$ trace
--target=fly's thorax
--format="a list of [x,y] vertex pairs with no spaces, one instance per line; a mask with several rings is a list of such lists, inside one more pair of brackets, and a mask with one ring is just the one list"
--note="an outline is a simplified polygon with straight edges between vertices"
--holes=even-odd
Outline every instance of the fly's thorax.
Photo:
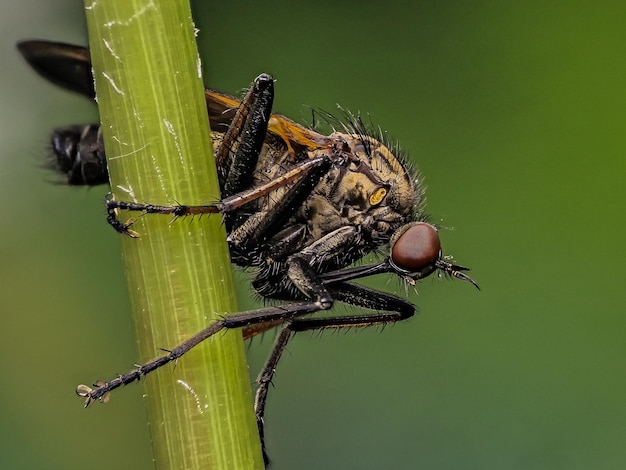
[[[359,160],[352,165],[354,173],[363,173],[371,180],[375,187],[367,194],[371,206],[388,206],[400,214],[405,215],[411,214],[420,201],[421,195],[416,176],[407,165],[384,144],[372,137],[358,134],[352,134],[345,137],[351,151]],[[371,173],[365,168],[359,166],[364,165],[371,169]]]
[[415,177],[395,155],[383,143],[369,136],[356,134],[334,133],[329,137],[336,143],[332,147],[316,150],[310,154],[313,157],[333,149],[331,159],[336,163],[329,173],[320,183],[307,203],[308,215],[315,214],[314,224],[310,226],[320,236],[343,225],[358,225],[378,239],[388,239],[395,230],[409,220],[414,212],[421,198],[421,193]]
[[295,152],[290,152],[283,140],[276,136],[268,134],[262,147],[258,160],[255,173],[255,178],[257,179],[257,183],[261,184],[266,182],[283,174],[294,166],[308,158],[307,153],[303,151]]

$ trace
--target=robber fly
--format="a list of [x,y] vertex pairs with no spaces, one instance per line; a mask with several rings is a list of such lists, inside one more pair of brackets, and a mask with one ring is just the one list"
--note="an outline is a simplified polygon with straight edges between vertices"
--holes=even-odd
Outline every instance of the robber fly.
[[[263,442],[263,417],[269,383],[288,341],[296,332],[387,324],[407,319],[413,315],[416,307],[402,298],[351,282],[378,273],[392,273],[411,285],[436,272],[477,285],[464,271],[468,270],[443,256],[436,226],[429,223],[423,209],[423,184],[415,171],[410,169],[398,147],[389,143],[382,132],[369,129],[359,116],[344,111],[343,120],[322,115],[334,131],[327,136],[271,112],[274,93],[274,80],[266,73],[257,77],[242,101],[206,88],[205,95],[218,167],[221,201],[206,205],[166,205],[107,200],[108,222],[121,234],[137,236],[131,227],[133,219],[123,223],[118,217],[119,210],[180,216],[220,212],[226,226],[232,263],[254,271],[253,287],[261,296],[287,302],[283,304],[227,316],[165,354],[107,382],[100,382],[93,387],[79,386],[77,393],[86,399],[86,406],[96,400],[103,400],[112,390],[134,381],[179,357],[203,340],[223,329],[242,328],[246,339],[275,327],[282,328],[273,350],[259,377],[254,405],[260,434]],[[54,129],[51,140],[56,169],[66,176],[69,185],[96,185],[108,183],[106,158],[99,124]],[[44,41],[25,41],[18,44],[19,51],[40,75],[60,86],[95,99],[89,51],[83,47]],[[312,314],[333,308],[335,300],[371,311],[343,316],[317,317]],[[382,261],[352,266],[370,253],[388,252]]]

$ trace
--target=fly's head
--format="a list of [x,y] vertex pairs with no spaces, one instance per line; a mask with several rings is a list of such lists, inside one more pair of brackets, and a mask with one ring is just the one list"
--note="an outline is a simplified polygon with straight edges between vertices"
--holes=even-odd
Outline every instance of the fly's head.
[[414,222],[401,227],[393,236],[390,243],[391,248],[388,262],[394,272],[395,272],[411,285],[437,271],[455,278],[469,282],[479,289],[479,286],[463,271],[469,271],[469,268],[454,264],[442,255],[441,243],[436,227],[426,222]]

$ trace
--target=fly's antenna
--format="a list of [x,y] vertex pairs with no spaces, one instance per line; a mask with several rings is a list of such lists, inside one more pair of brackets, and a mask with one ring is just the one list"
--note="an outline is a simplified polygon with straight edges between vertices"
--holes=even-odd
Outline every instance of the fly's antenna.
[[444,272],[454,278],[469,282],[473,285],[479,290],[481,289],[476,282],[469,276],[462,271],[470,271],[470,268],[459,265],[456,265],[445,260],[440,258],[435,263],[435,267],[440,270]]

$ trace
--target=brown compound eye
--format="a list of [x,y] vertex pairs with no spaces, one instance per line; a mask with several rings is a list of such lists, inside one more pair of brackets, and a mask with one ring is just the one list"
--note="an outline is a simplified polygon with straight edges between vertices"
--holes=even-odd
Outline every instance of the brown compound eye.
[[441,245],[436,228],[428,223],[417,223],[409,228],[399,236],[393,245],[391,252],[391,260],[396,267],[411,273],[421,272],[430,267],[434,270],[435,262],[441,257]]

